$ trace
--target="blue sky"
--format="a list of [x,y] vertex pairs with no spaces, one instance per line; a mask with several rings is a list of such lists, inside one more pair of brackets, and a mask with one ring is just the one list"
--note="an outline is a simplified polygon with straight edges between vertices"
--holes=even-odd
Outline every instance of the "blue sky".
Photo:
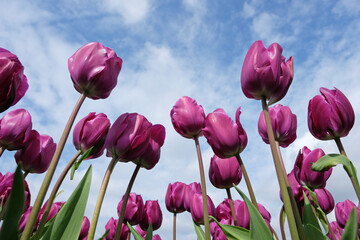
[[[171,239],[171,214],[165,209],[164,198],[168,183],[178,181],[188,183],[199,180],[195,149],[193,141],[180,137],[171,126],[170,111],[177,99],[184,95],[195,98],[204,108],[207,114],[221,107],[234,119],[236,107],[242,106],[241,120],[249,139],[248,146],[241,155],[252,180],[257,198],[272,214],[274,228],[278,230],[278,215],[281,206],[269,146],[263,143],[257,131],[257,122],[261,108],[260,102],[245,98],[240,87],[240,75],[243,60],[248,49],[255,40],[262,40],[268,46],[275,41],[281,44],[285,58],[294,57],[294,80],[287,95],[279,103],[289,106],[298,118],[298,139],[282,152],[288,172],[292,169],[298,150],[306,145],[311,149],[322,147],[326,153],[337,152],[335,143],[317,141],[308,131],[306,118],[308,101],[319,92],[320,87],[332,88],[337,86],[349,99],[358,118],[360,109],[359,87],[360,37],[360,3],[355,0],[323,1],[260,1],[197,1],[111,0],[97,1],[93,0],[32,1],[10,1],[0,0],[0,47],[5,48],[16,54],[24,66],[30,87],[24,98],[14,108],[26,108],[32,115],[33,127],[43,134],[50,134],[57,142],[79,94],[73,88],[67,68],[67,60],[80,46],[96,40],[113,49],[124,60],[117,86],[108,99],[95,101],[90,99],[86,100],[79,114],[78,120],[91,112],[103,112],[114,122],[118,116],[125,112],[137,112],[144,115],[153,123],[161,123],[166,127],[167,135],[159,164],[150,171],[141,169],[132,191],[142,195],[144,200],[159,200],[163,211],[164,219],[162,227],[156,232],[164,239]],[[118,163],[109,185],[97,230],[97,237],[105,231],[104,227],[109,217],[116,217],[116,207],[124,192],[135,165]],[[104,156],[83,164],[74,181],[65,181],[62,187],[64,191],[57,200],[67,199],[89,164],[94,164],[93,181],[86,214],[90,219],[103,175],[110,159]],[[326,186],[333,194],[336,202],[349,198],[355,202],[355,195],[341,167],[336,167]],[[356,120],[354,128],[343,142],[350,158],[359,169],[360,164],[356,159],[360,131]],[[195,239],[190,213],[178,214],[178,239]],[[0,171],[4,173],[15,169],[14,152],[8,152],[1,158]],[[58,167],[55,178],[75,152],[70,138]],[[44,174],[28,176],[33,202]],[[208,180],[208,192],[217,206],[227,194],[211,186]],[[204,139],[200,139],[206,170],[213,153]],[[239,186],[245,190],[245,183],[241,182]]]

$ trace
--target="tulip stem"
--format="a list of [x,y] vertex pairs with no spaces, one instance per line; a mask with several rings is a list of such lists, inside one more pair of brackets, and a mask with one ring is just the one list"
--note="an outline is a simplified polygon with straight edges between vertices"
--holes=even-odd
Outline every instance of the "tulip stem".
[[117,162],[117,160],[116,158],[112,158],[111,162],[109,164],[103,179],[102,184],[100,188],[99,194],[97,200],[94,211],[89,230],[88,237],[87,239],[92,240],[93,240],[100,212],[102,204],[106,191],[109,181],[111,174]]
[[3,147],[0,147],[0,158],[5,150]]
[[266,98],[263,96],[262,102],[262,106],[266,124],[268,136],[274,163],[278,181],[283,199],[284,207],[287,215],[290,232],[291,236],[293,240],[303,239],[304,236],[302,231],[296,223],[294,212],[292,206],[289,195],[289,190],[286,186],[285,176],[288,176],[283,171],[277,150],[276,145],[275,139],[268,110],[268,106],[266,102]]
[[173,218],[173,240],[176,240],[176,213],[174,213]]
[[237,226],[238,226],[238,223],[234,208],[234,206],[231,194],[230,188],[226,188],[227,195],[229,200],[229,203],[232,215],[234,221],[234,225]]
[[286,240],[286,237],[284,227],[284,220],[283,222],[284,218],[282,216],[284,213],[284,207],[283,205],[280,212],[279,219],[280,229],[282,237],[282,240]]
[[340,138],[336,138],[334,139],[338,148],[340,153],[342,154],[340,155],[343,155],[347,157],[347,155],[345,151],[341,141]]
[[29,171],[24,171],[23,176],[24,180],[26,178],[29,173]]
[[200,175],[201,183],[202,194],[203,204],[204,219],[205,231],[205,238],[206,240],[210,240],[210,229],[209,216],[208,209],[207,198],[206,187],[204,170],[202,158],[198,136],[194,137],[197,153],[198,160],[199,166]]
[[80,108],[86,97],[84,92],[79,98],[70,116],[63,132],[56,149],[51,162],[41,186],[39,192],[35,201],[28,220],[20,240],[26,240],[30,238],[35,224],[41,207],[53,176],[58,163],[62,152],[71,129],[77,114]]
[[123,222],[126,208],[129,196],[133,185],[136,177],[140,169],[140,164],[138,164],[135,169],[130,180],[124,196],[119,218],[115,236],[114,240],[120,240],[120,235]]

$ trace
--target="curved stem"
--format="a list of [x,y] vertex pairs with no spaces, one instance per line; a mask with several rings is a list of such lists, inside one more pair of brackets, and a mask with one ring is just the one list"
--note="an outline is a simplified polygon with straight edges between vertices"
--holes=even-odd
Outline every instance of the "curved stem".
[[234,225],[237,226],[238,226],[238,223],[234,208],[234,206],[231,194],[230,188],[226,188],[227,195],[229,200],[229,203],[232,215],[234,221]]
[[342,155],[347,156],[341,141],[340,138],[336,138],[334,139],[339,150],[339,151]]
[[69,118],[62,135],[60,139],[55,152],[40,189],[34,204],[27,223],[20,240],[25,240],[29,239],[31,235],[42,204],[53,176],[59,160],[67,139],[77,114],[80,108],[86,97],[83,93],[79,98]]
[[198,160],[200,174],[201,184],[202,193],[203,207],[204,216],[205,234],[205,238],[206,240],[210,240],[210,229],[209,216],[208,209],[207,198],[206,187],[204,170],[201,152],[199,143],[198,136],[197,136],[195,137],[194,137]]
[[282,240],[286,240],[286,237],[284,227],[284,223],[282,215],[284,214],[284,206],[282,206],[279,217],[280,231],[281,229]]
[[92,240],[93,240],[100,212],[102,204],[106,191],[109,181],[111,174],[117,162],[117,158],[113,158],[109,164],[106,172],[104,176],[102,184],[100,190],[95,207],[89,230],[88,237],[87,239]]
[[5,150],[3,147],[0,147],[0,158]]
[[124,197],[123,202],[122,204],[119,218],[115,236],[114,240],[120,240],[120,235],[123,222],[125,213],[125,211],[130,193],[136,177],[140,169],[140,165],[138,164],[136,167],[130,180],[126,191]]
[[176,213],[174,213],[173,218],[173,240],[176,240]]

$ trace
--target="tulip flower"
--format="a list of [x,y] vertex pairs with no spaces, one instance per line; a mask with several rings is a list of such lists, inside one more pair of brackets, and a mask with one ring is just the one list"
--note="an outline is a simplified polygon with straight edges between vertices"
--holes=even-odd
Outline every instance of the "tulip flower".
[[242,177],[242,176],[239,164],[236,158],[237,157],[225,158],[227,159],[222,159],[215,155],[211,158],[211,160],[209,170],[209,178],[211,183],[216,187],[222,189],[224,189],[233,187],[233,184],[238,185]]
[[338,202],[335,207],[335,217],[338,224],[341,228],[344,228],[348,219],[349,216],[354,207],[357,209],[358,221],[358,225],[360,225],[360,208],[356,206],[353,202],[348,199],[343,202]]
[[49,166],[56,149],[56,144],[50,136],[46,135],[40,135],[36,130],[32,130],[30,138],[24,147],[16,152],[14,156],[17,164],[21,164],[22,169],[26,172],[35,173],[42,173],[46,171]]
[[[238,220],[238,226],[248,229],[250,228],[250,216],[246,205],[244,201],[236,200],[234,201],[235,213]],[[269,212],[265,209],[263,205],[259,204],[258,203],[259,211],[260,213],[271,230],[270,222],[271,220],[271,216]]]
[[[200,193],[195,193],[193,196],[191,207],[191,214],[194,221],[195,222],[198,224],[200,224],[204,225],[204,218],[203,203],[202,194]],[[214,205],[210,197],[208,196],[207,195],[208,212],[209,216],[217,217],[216,216],[216,210]]]
[[18,59],[16,55],[13,54],[6,49],[0,48],[0,108],[0,112],[4,112],[6,110],[11,106],[15,105],[25,94],[28,89],[28,84],[27,77],[23,73],[24,68]]
[[[228,240],[228,239],[224,233],[221,229],[216,222],[211,222],[210,225],[211,234],[213,238],[211,239],[216,240]],[[220,224],[224,224],[228,225],[230,224],[229,221],[222,219],[223,220],[219,221]]]
[[203,133],[207,140],[207,141],[212,148],[215,154],[221,158],[229,158],[237,155],[241,153],[247,144],[247,137],[246,133],[242,127],[239,119],[241,112],[239,107],[236,112],[236,123],[225,113],[223,109],[217,109],[212,113],[208,114],[205,120],[205,128],[203,129]]
[[[118,219],[115,220],[112,216],[107,223],[105,227],[106,231],[110,230],[109,231],[107,235],[106,234],[105,240],[113,240],[115,235],[116,230],[118,222]],[[121,229],[120,240],[127,240],[128,235],[130,231],[126,224],[123,224]]]
[[200,183],[194,182],[186,186],[184,197],[184,206],[186,210],[186,211],[191,212],[191,205],[193,194],[197,193],[201,193],[201,187]]
[[[224,201],[219,204],[216,208],[216,218],[219,222],[220,221],[224,220],[228,222],[227,224],[233,225],[234,223],[232,216],[231,211],[229,200],[230,199],[225,198]],[[237,201],[236,199],[235,201]]]
[[32,208],[30,205],[27,210],[23,213],[19,221],[19,230],[21,233],[24,229],[30,215],[30,213],[32,209]]
[[[295,177],[294,172],[294,170],[293,170],[288,174],[287,175],[290,185],[291,189],[292,189],[293,195],[297,203],[301,202],[303,199],[303,190],[304,188],[299,183]],[[280,197],[283,202],[282,196],[280,191]]]
[[[124,219],[124,223],[129,222],[131,226],[132,225],[136,225],[139,224],[142,220],[144,212],[144,204],[141,195],[137,195],[136,193],[130,193],[126,206],[125,210]],[[124,195],[122,199],[119,203],[117,209],[119,217],[124,198]]]
[[144,207],[144,214],[141,222],[140,223],[140,227],[144,230],[146,231],[151,223],[153,230],[155,230],[159,229],[162,223],[163,218],[161,209],[159,204],[158,201],[155,201],[147,200]]
[[[292,113],[289,107],[283,106],[280,104],[278,104],[269,108],[269,113],[271,121],[272,128],[274,133],[275,140],[278,141],[280,146],[286,147],[292,143],[296,138],[297,120],[296,115]],[[264,112],[261,112],[260,117],[258,123],[258,130],[260,135],[265,143],[269,144],[268,134],[267,133],[267,129],[264,116]]]
[[85,216],[84,215],[83,220],[80,233],[79,236],[78,240],[86,240],[87,238],[88,233],[90,225],[90,223],[89,219]]
[[353,127],[355,118],[354,111],[349,101],[346,97],[341,91],[336,88],[334,90],[330,90],[325,88],[320,88],[321,95],[318,95],[309,101],[308,112],[308,126],[310,131],[314,137],[320,140],[326,140],[338,138],[342,137],[347,136],[352,127]]
[[168,211],[174,213],[180,213],[185,211],[184,203],[184,199],[186,187],[186,184],[181,182],[176,182],[172,184],[170,183],[168,186],[165,198],[165,204]]
[[28,111],[24,109],[16,109],[7,113],[0,121],[0,145],[3,149],[12,150],[16,150],[21,149],[25,145],[29,138],[31,134],[32,124],[31,117]]
[[90,114],[80,120],[76,125],[73,132],[73,143],[76,149],[81,151],[81,153],[85,153],[87,151],[92,147],[94,147],[90,155],[87,159],[100,157],[103,153],[105,148],[104,144],[105,142],[105,138],[109,130],[110,126],[110,121],[105,114],[101,113],[96,115],[93,111]]
[[331,240],[339,240],[343,237],[342,236],[344,230],[340,227],[336,221],[334,221],[330,223],[330,226],[334,234],[335,238],[335,239],[333,237],[331,233],[330,231],[328,235],[328,236]]
[[247,53],[243,65],[241,75],[241,87],[246,97],[254,99],[260,100],[264,97],[269,101],[269,105],[281,100],[286,94],[292,82],[294,73],[293,72],[293,59],[291,56],[285,63],[285,57],[282,56],[282,47],[277,43],[271,44],[267,50],[262,41],[259,40],[254,42]]
[[305,146],[299,152],[295,162],[294,169],[294,175],[297,180],[301,185],[305,185],[312,189],[320,188],[324,188],[326,185],[326,181],[330,176],[332,171],[332,167],[328,170],[323,172],[319,172],[313,171],[311,169],[312,164],[319,160],[325,154],[322,149],[315,149],[312,151]]
[[112,49],[105,47],[100,43],[96,42],[92,42],[85,45],[76,51],[68,60],[68,68],[75,88],[79,93],[83,93],[88,97],[95,100],[98,99],[104,99],[108,97],[117,84],[117,79],[122,66],[122,59],[118,57]]
[[[142,229],[140,226],[141,225],[137,225],[135,228],[135,229],[145,240],[146,234],[147,236],[147,231]],[[154,234],[152,240],[161,240],[160,236],[157,234],[155,236]]]
[[193,138],[197,136],[202,136],[202,130],[204,126],[205,122],[205,114],[202,106],[197,104],[196,100],[186,96],[182,96],[176,103],[172,109],[170,113],[172,123],[176,131],[182,136],[186,138]]
[[323,210],[325,214],[329,214],[334,208],[334,199],[332,195],[329,191],[324,188],[325,189],[315,189],[314,191],[316,195],[320,208]]
[[[54,202],[51,206],[51,208],[47,218],[46,222],[49,222],[52,218],[56,216],[60,209],[65,203],[65,202],[61,201],[63,202]],[[41,209],[39,215],[37,219],[36,225],[37,227],[40,223],[44,213],[47,203],[48,202],[46,202]]]

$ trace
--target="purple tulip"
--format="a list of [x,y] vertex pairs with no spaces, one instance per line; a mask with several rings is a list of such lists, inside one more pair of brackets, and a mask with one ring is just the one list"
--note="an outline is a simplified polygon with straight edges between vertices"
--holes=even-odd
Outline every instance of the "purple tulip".
[[186,96],[182,96],[176,103],[172,109],[170,113],[172,123],[176,131],[182,136],[186,138],[193,138],[202,135],[202,129],[205,124],[205,114],[202,106],[197,104],[196,100]]
[[230,188],[233,187],[233,184],[238,185],[242,177],[242,175],[239,164],[236,158],[237,157],[225,158],[227,159],[222,159],[215,155],[211,158],[211,161],[209,169],[209,178],[211,183],[216,187],[222,189]]
[[139,114],[135,113],[125,113],[118,117],[117,119],[111,127],[106,138],[105,142],[105,146],[107,150],[107,157],[117,158],[119,161],[126,162],[134,160],[139,157],[145,152],[148,147],[149,140],[151,136],[152,124],[143,116]]
[[[211,222],[210,225],[210,231],[213,238],[211,239],[216,240],[228,240],[228,239],[224,233],[221,229],[216,222]],[[218,222],[221,224],[225,224],[227,225],[231,224],[227,221],[223,219],[222,220]]]
[[[142,220],[144,212],[144,204],[141,195],[137,195],[136,193],[130,193],[126,207],[124,215],[124,219],[123,222],[125,223],[129,221],[130,225],[135,225],[139,224]],[[123,196],[117,207],[118,215],[120,217],[121,208],[123,203],[124,197],[125,196]]]
[[97,115],[92,111],[90,114],[80,120],[76,125],[73,132],[73,143],[76,149],[81,151],[83,154],[87,151],[92,147],[94,147],[90,155],[87,159],[95,158],[100,157],[103,153],[105,148],[104,144],[105,142],[105,138],[109,130],[110,126],[110,121],[105,114],[101,113]]
[[160,236],[157,234],[153,236],[152,240],[162,240]]
[[88,218],[85,216],[84,215],[83,220],[80,233],[78,239],[81,240],[86,240],[87,238],[90,226],[90,222]]
[[347,221],[350,214],[354,207],[357,209],[358,221],[358,225],[360,225],[360,208],[356,206],[353,202],[348,199],[343,202],[338,202],[335,207],[335,214],[336,220],[340,227],[343,228],[345,227]]
[[0,121],[0,146],[5,149],[10,150],[16,150],[21,149],[25,145],[29,138],[31,134],[32,124],[31,117],[28,111],[24,109],[16,109],[7,113]]
[[159,229],[162,223],[163,218],[161,209],[159,204],[158,201],[155,201],[147,200],[145,204],[144,211],[144,215],[141,222],[140,221],[140,226],[143,230],[147,230],[150,223],[152,226],[153,230],[155,230]]
[[[293,170],[288,174],[287,175],[288,179],[295,199],[297,203],[300,203],[303,199],[303,189],[302,187],[296,179],[294,174],[294,170]],[[281,201],[283,201],[282,198],[281,191],[280,194]]]
[[343,230],[338,224],[336,221],[334,221],[330,223],[330,226],[333,231],[335,238],[335,239],[333,237],[331,233],[330,231],[328,235],[328,236],[331,240],[340,240],[342,238]]
[[[191,207],[191,214],[194,221],[195,222],[202,225],[204,224],[204,217],[203,204],[202,193],[195,193],[193,196]],[[210,197],[208,195],[207,198],[208,212],[209,216],[217,217],[216,216],[216,210],[214,205]]]
[[331,176],[332,168],[328,170],[323,172],[319,172],[313,171],[311,169],[312,164],[319,160],[322,156],[326,155],[322,149],[315,149],[312,151],[305,146],[302,150],[300,150],[294,165],[294,175],[297,180],[301,185],[305,185],[312,189],[321,188],[325,188],[327,179]]
[[324,212],[325,214],[329,214],[334,208],[334,199],[332,195],[329,191],[324,188],[325,189],[315,189],[314,191],[317,197],[318,202],[320,207]]
[[[219,221],[224,221],[228,222],[225,224],[234,225],[234,223],[232,215],[230,206],[229,199],[225,198],[224,201],[219,204],[216,208],[216,219]],[[237,201],[236,199],[235,201]]]
[[35,173],[42,173],[46,171],[49,166],[56,149],[56,144],[50,136],[46,135],[40,135],[36,130],[32,130],[30,138],[24,147],[16,152],[14,156],[17,164],[21,164],[22,169],[26,172]]
[[293,79],[293,59],[291,56],[285,63],[285,57],[282,56],[282,47],[277,43],[271,44],[267,50],[262,41],[258,40],[252,44],[245,58],[242,69],[241,78],[241,87],[246,97],[260,100],[264,97],[269,100],[269,105],[281,100],[286,94]]
[[[236,200],[235,199],[234,204],[235,214],[238,221],[238,226],[248,229],[250,228],[250,216],[246,205],[244,201]],[[260,213],[271,230],[270,222],[271,220],[271,216],[269,212],[265,209],[263,205],[259,204],[258,203],[259,211]]]
[[0,87],[1,85],[0,92],[0,112],[4,112],[6,110],[11,106],[15,105],[25,94],[28,89],[28,82],[26,77],[23,73],[24,68],[18,59],[17,56],[13,54],[6,49],[0,48]]
[[201,188],[201,184],[196,182],[193,182],[186,186],[184,197],[184,206],[186,210],[186,211],[191,212],[191,205],[193,194],[197,193],[201,193],[202,192]]
[[242,127],[239,119],[241,112],[239,107],[236,112],[236,123],[225,113],[223,109],[218,109],[211,113],[207,115],[205,122],[205,128],[203,129],[203,133],[207,140],[207,141],[212,148],[215,154],[221,158],[229,158],[237,155],[241,153],[247,144],[247,137],[246,133]]
[[156,124],[151,127],[151,133],[148,145],[145,151],[141,156],[134,160],[133,161],[135,164],[145,168],[149,170],[153,168],[158,162],[160,158],[160,148],[163,146],[165,138],[165,128],[160,124]]
[[[117,225],[118,223],[118,219],[115,220],[112,216],[107,223],[105,227],[106,231],[110,230],[109,231],[107,235],[106,234],[105,240],[113,240],[115,236],[116,232]],[[120,236],[120,240],[127,240],[128,235],[130,231],[127,225],[126,224],[122,224],[122,226]]]
[[142,229],[140,226],[141,225],[137,225],[135,228],[136,232],[137,231],[144,239],[147,233],[147,231]]
[[325,88],[319,88],[322,95],[318,95],[309,101],[308,112],[308,126],[310,131],[314,137],[320,140],[327,140],[347,136],[349,132],[353,127],[355,118],[354,111],[349,101],[346,97],[341,91],[336,88],[334,90],[330,90]]
[[[291,144],[296,138],[297,120],[296,115],[292,113],[289,107],[283,106],[280,103],[274,106],[269,108],[269,113],[271,121],[272,128],[274,132],[274,136],[276,141],[278,141],[280,146],[284,147],[284,148]],[[258,123],[258,130],[260,135],[265,143],[269,144],[268,134],[267,133],[267,129],[263,112],[261,112],[260,117]]]
[[96,42],[92,42],[85,45],[76,51],[68,60],[68,68],[75,88],[79,93],[83,93],[88,97],[95,100],[98,99],[103,99],[108,97],[117,84],[117,79],[122,66],[122,59],[118,57],[112,49],[105,47],[100,43]]
[[186,184],[181,182],[176,182],[172,184],[170,183],[168,186],[165,198],[165,204],[168,211],[174,213],[180,213],[185,211],[184,203],[184,199],[186,187]]
[[23,213],[19,221],[19,231],[22,232],[23,232],[24,229],[26,225],[31,212],[32,208],[30,205],[27,210]]
[[[47,218],[46,222],[49,222],[52,218],[56,216],[60,209],[65,203],[66,202],[62,201],[60,202],[54,202],[51,207]],[[44,214],[47,203],[47,200],[46,202],[41,209],[36,222],[36,227],[39,226],[40,223],[42,219],[43,215]]]

